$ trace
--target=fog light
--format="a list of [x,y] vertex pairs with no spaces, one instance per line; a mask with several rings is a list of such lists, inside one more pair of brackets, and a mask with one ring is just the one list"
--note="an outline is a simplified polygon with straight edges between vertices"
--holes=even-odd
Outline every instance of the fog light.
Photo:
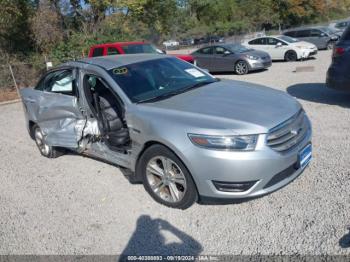
[[244,192],[250,189],[257,181],[241,182],[227,182],[217,181],[213,181],[213,183],[217,190],[225,192],[232,192],[236,193],[240,192]]

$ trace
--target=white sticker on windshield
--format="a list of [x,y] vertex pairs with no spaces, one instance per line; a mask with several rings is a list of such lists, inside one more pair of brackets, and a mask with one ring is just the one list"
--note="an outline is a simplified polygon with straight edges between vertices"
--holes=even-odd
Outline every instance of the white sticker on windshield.
[[190,68],[192,69],[186,69],[185,71],[191,75],[197,78],[205,76],[205,74],[204,74],[200,71],[194,68]]

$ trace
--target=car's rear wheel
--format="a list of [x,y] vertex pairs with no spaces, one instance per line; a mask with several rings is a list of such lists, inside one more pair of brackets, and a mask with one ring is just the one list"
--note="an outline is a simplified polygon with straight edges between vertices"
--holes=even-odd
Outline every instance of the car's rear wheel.
[[55,158],[63,154],[63,151],[56,148],[48,145],[45,140],[45,137],[41,130],[39,126],[35,125],[33,127],[33,132],[35,141],[37,146],[39,150],[42,155],[48,158]]
[[248,73],[249,71],[249,67],[247,63],[248,62],[243,61],[243,60],[239,61],[235,64],[235,72],[239,75],[244,75]]
[[185,209],[191,206],[197,199],[198,195],[195,184],[188,170],[179,158],[171,151],[167,148],[161,145],[153,145],[144,152],[139,161],[138,171],[142,177],[143,183],[146,190],[152,197],[154,199],[158,202],[169,207]]
[[285,61],[289,62],[296,61],[297,61],[298,57],[296,52],[292,50],[288,51],[287,51],[285,55]]

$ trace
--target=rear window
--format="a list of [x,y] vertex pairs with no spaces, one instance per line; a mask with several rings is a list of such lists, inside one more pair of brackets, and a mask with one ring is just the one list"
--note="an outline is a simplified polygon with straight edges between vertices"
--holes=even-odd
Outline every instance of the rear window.
[[294,31],[288,31],[290,32],[285,32],[284,35],[291,37],[296,37],[296,32]]
[[155,47],[149,44],[132,44],[128,45],[123,45],[122,48],[126,55],[127,54],[131,54],[146,53],[151,53],[155,54],[159,53]]

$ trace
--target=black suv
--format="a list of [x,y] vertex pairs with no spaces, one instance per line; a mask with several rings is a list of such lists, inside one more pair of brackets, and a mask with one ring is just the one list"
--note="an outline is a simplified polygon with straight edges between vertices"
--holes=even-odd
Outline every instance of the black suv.
[[335,44],[333,51],[333,56],[332,63],[327,73],[327,85],[329,88],[346,91],[350,91],[350,25],[346,30],[339,41]]

